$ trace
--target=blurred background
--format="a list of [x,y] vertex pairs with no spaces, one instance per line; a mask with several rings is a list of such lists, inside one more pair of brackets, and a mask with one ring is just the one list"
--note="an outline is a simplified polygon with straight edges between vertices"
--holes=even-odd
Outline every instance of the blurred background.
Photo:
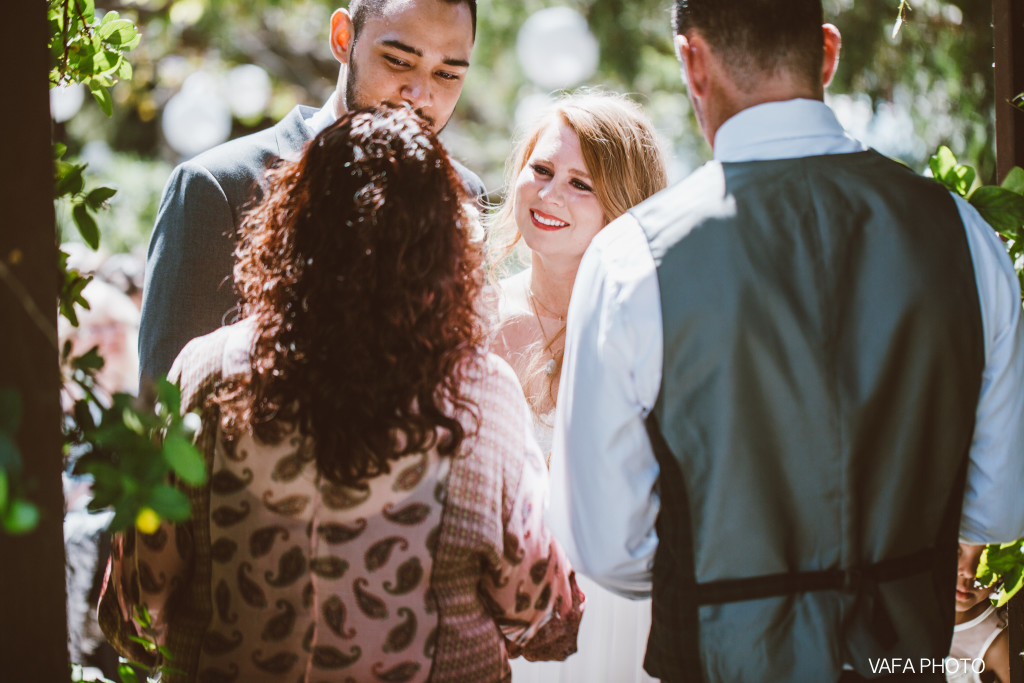
[[[296,104],[321,106],[335,85],[338,67],[327,46],[329,19],[339,0],[97,0],[97,12],[115,10],[138,25],[143,41],[129,56],[135,74],[114,88],[113,117],[107,118],[82,86],[51,90],[55,139],[68,145],[67,159],[88,163],[94,182],[118,189],[101,221],[103,255],[129,253],[143,259],[163,185],[175,164],[218,143],[271,125]],[[517,121],[527,121],[553,92],[587,85],[629,93],[646,108],[662,135],[671,160],[671,180],[678,180],[711,156],[691,114],[671,45],[668,0],[480,0],[476,48],[460,102],[443,136],[452,153],[482,177],[494,201],[500,197],[502,171]],[[840,68],[826,98],[851,132],[872,146],[920,171],[940,144],[948,145],[957,157],[976,166],[984,183],[995,180],[991,0],[916,0],[897,36],[893,31],[899,5],[897,0],[824,0],[826,19],[838,25],[844,37]],[[58,222],[67,241],[80,238],[58,205]]]

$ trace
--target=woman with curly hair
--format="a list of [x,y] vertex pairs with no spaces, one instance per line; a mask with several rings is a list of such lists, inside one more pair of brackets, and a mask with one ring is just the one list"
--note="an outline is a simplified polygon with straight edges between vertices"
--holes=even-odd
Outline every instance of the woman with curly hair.
[[471,240],[474,217],[453,167],[434,133],[410,111],[393,110],[352,112],[314,138],[300,160],[270,172],[264,198],[245,217],[235,270],[245,320],[190,342],[171,370],[181,387],[183,410],[202,410],[201,445],[210,473],[209,485],[190,492],[193,520],[146,535],[134,530],[119,539],[101,615],[115,646],[136,659],[153,659],[130,639],[141,630],[128,616],[138,604],[147,607],[158,636],[184,674],[163,680],[499,681],[508,677],[507,653],[559,660],[573,651],[583,600],[561,549],[545,527],[546,470],[529,428],[529,410],[512,369],[484,350],[484,332],[476,304],[482,284],[480,247]]
[[[506,198],[492,216],[490,230],[496,242],[498,259],[511,254],[516,243],[524,243],[528,268],[499,281],[498,329],[491,347],[514,367],[531,404],[537,437],[545,453],[550,452],[568,306],[577,269],[589,242],[606,224],[666,185],[666,171],[654,128],[639,106],[618,94],[586,91],[562,97],[524,131],[506,168]],[[514,680],[529,683],[620,683],[650,681],[642,666],[651,619],[651,601],[628,601],[581,577],[588,600],[588,614],[579,633],[579,653],[559,665],[513,661]]]

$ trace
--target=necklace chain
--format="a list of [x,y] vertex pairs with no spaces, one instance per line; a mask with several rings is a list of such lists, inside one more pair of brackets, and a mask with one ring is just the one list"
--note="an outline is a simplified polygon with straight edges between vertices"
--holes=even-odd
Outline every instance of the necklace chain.
[[535,314],[537,313],[536,306],[538,306],[543,310],[551,317],[563,324],[566,320],[566,316],[557,314],[548,307],[536,296],[531,287],[527,287],[527,292],[532,305],[533,305]]
[[530,290],[529,300],[532,310],[545,343],[543,350],[549,354],[550,358],[545,367],[545,372],[549,377],[555,375],[559,368],[559,363],[552,347],[566,332],[566,326],[563,319],[559,318],[559,321],[563,323],[560,329],[554,336],[549,338],[546,332],[542,321],[537,309],[537,301]]

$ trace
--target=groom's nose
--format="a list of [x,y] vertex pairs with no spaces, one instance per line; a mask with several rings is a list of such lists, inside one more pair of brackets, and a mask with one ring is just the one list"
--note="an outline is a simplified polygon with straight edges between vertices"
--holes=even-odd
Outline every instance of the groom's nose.
[[415,110],[428,109],[431,103],[431,96],[429,85],[426,80],[415,74],[410,74],[408,79],[402,86],[400,90],[400,96],[403,101],[409,103]]

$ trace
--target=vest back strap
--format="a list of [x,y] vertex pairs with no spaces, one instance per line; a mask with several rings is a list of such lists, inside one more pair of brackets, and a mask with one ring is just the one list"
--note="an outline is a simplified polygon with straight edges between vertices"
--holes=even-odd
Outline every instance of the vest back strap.
[[876,584],[930,572],[935,561],[935,551],[929,548],[910,554],[877,562],[860,568],[825,570],[775,574],[736,579],[730,579],[693,584],[688,590],[691,599],[698,604],[707,605],[760,599],[811,591],[834,590],[848,592],[870,591]]

